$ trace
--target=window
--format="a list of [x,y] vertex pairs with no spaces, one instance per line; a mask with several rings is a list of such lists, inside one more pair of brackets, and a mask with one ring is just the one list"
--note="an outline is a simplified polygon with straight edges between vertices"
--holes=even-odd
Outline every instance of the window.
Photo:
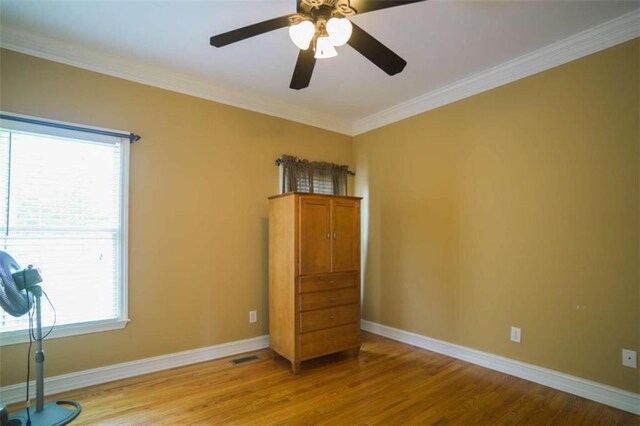
[[[50,338],[125,327],[127,319],[126,277],[128,157],[129,140],[120,138],[17,122],[3,119],[0,123],[0,250],[6,251],[23,267],[32,264],[41,269],[43,287],[56,310],[56,328]],[[3,345],[27,341],[28,314],[17,318],[9,315],[0,309],[0,339]],[[43,297],[42,314],[44,327],[53,323],[53,311]]]
[[282,193],[293,191],[324,194],[343,195],[347,195],[347,175],[350,173],[347,166],[323,162],[316,162],[299,159],[293,156],[283,155],[281,159],[279,160],[282,168]]

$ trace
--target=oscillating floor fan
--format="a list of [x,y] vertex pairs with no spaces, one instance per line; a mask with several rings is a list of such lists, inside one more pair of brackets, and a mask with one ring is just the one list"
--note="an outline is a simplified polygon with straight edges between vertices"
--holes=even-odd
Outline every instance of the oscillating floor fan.
[[36,369],[36,405],[35,410],[29,407],[9,417],[7,426],[27,425],[29,421],[32,426],[46,425],[50,426],[67,424],[77,417],[81,410],[80,404],[73,401],[55,401],[44,404],[44,352],[42,346],[41,304],[42,288],[38,284],[42,282],[39,270],[30,266],[22,270],[17,263],[8,253],[0,251],[0,305],[10,316],[19,317],[28,313],[35,307],[36,328],[35,333],[36,351],[35,355]]

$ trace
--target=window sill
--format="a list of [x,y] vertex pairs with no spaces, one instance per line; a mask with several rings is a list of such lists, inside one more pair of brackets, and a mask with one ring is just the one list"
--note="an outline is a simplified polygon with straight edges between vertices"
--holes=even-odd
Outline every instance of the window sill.
[[[115,330],[124,328],[131,319],[111,319],[113,320],[96,321],[77,324],[71,324],[56,326],[49,336],[47,336],[46,340],[65,337]],[[10,332],[0,333],[0,346],[6,346],[29,342],[29,335],[27,330],[21,330]],[[48,327],[43,326],[43,334],[47,332]]]

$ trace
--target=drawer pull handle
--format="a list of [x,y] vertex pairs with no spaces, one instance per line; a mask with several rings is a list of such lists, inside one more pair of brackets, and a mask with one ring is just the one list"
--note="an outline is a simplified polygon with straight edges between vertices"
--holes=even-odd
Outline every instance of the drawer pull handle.
[[334,284],[336,282],[334,280],[330,280],[329,282],[330,284]]
[[332,320],[335,320],[335,316],[330,316],[331,321]]
[[335,297],[331,297],[330,296],[329,301],[334,302],[335,301]]

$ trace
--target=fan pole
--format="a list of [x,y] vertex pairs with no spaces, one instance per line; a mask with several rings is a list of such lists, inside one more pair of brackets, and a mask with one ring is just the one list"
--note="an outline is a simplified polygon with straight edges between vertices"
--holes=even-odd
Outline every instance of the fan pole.
[[[81,413],[81,405],[74,401],[61,400],[44,403],[44,365],[45,357],[43,349],[43,340],[41,310],[41,297],[46,294],[37,283],[42,282],[39,270],[31,266],[22,270],[12,257],[5,252],[0,251],[0,296],[0,306],[11,315],[18,317],[28,313],[33,309],[34,305],[31,297],[35,298],[35,305],[36,325],[35,336],[32,335],[33,331],[32,322],[33,317],[29,313],[29,337],[35,337],[36,343],[35,361],[36,365],[36,409],[32,410],[29,405],[30,395],[27,391],[27,406],[22,410],[9,417],[8,422],[5,422],[6,414],[4,407],[0,402],[0,426],[17,426],[60,426],[68,424]],[[16,304],[10,297],[8,306],[5,297],[7,290],[9,295],[17,295]]]
[[45,357],[43,349],[42,336],[41,311],[41,302],[42,290],[40,286],[33,286],[28,289],[35,295],[36,313],[36,351],[35,355],[36,367],[36,412],[38,413],[43,411],[44,405],[44,361]]

